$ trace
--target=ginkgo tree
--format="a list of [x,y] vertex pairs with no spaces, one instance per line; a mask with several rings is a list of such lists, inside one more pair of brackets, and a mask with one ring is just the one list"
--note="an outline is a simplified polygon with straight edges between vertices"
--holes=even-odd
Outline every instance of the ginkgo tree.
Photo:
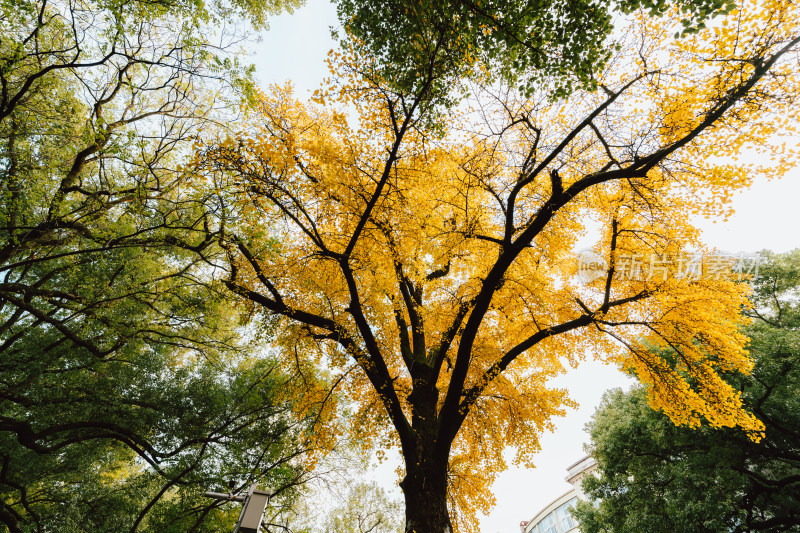
[[[757,441],[764,425],[742,407],[738,393],[719,375],[751,368],[739,327],[748,289],[740,267],[706,249],[690,221],[697,216],[725,216],[730,192],[746,186],[755,172],[779,175],[795,161],[795,153],[772,145],[773,134],[793,132],[797,125],[799,8],[787,0],[745,3],[696,33],[675,39],[682,20],[677,11],[656,19],[635,13],[618,23],[614,55],[596,75],[598,91],[577,91],[555,101],[545,82],[529,99],[475,72],[467,101],[442,113],[429,92],[439,75],[435,56],[417,74],[420,81],[407,91],[383,80],[375,60],[352,51],[333,57],[334,83],[303,104],[284,86],[260,94],[260,107],[239,134],[199,148],[194,173],[216,192],[208,210],[217,216],[216,232],[228,256],[226,285],[254,309],[280,320],[286,364],[318,364],[338,374],[335,383],[358,407],[350,430],[361,439],[401,448],[407,531],[421,533],[474,529],[475,514],[491,506],[490,482],[505,465],[502,450],[515,445],[518,460],[530,465],[540,435],[571,402],[566,391],[548,386],[548,380],[589,355],[636,373],[648,387],[651,407],[663,410],[676,424],[739,427]],[[736,158],[746,150],[767,154],[748,165]],[[661,358],[653,346],[669,346],[674,356]],[[592,254],[576,253],[588,241]]]

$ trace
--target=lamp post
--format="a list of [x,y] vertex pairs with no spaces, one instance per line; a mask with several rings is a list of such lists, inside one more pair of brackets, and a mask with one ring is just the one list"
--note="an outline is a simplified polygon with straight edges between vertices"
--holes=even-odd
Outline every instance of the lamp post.
[[261,524],[265,510],[271,495],[267,492],[257,488],[257,483],[252,483],[246,496],[243,496],[213,492],[205,492],[204,495],[216,499],[222,500],[243,502],[243,506],[234,529],[234,533],[259,533]]

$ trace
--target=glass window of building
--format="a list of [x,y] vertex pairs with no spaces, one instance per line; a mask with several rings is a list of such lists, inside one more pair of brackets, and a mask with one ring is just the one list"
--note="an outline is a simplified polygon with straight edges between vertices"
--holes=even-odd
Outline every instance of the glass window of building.
[[539,524],[539,529],[540,533],[559,533],[556,523],[556,519],[553,513],[549,513]]
[[555,512],[556,518],[562,532],[570,529],[576,526],[576,523],[572,517],[569,509],[577,502],[577,498],[573,498],[573,499],[557,508]]

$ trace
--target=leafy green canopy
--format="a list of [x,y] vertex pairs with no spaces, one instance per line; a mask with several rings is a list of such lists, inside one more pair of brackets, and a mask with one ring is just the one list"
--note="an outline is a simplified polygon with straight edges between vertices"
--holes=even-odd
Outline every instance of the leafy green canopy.
[[239,510],[201,497],[202,490],[239,489],[256,480],[273,492],[296,485],[306,468],[297,459],[309,445],[304,435],[315,413],[298,409],[284,394],[287,378],[241,337],[238,310],[217,286],[214,239],[202,233],[204,218],[193,202],[186,173],[179,167],[200,132],[231,117],[249,80],[247,69],[237,64],[223,46],[226,33],[215,29],[214,23],[244,15],[260,28],[271,9],[296,3],[255,2],[175,2],[81,1],[3,2],[0,6],[0,377],[0,530],[17,531],[217,531],[229,528]]
[[751,337],[750,348],[755,365],[751,375],[730,374],[726,379],[741,391],[744,403],[766,426],[765,438],[757,444],[738,431],[728,429],[675,427],[667,417],[649,408],[645,390],[637,387],[628,393],[617,390],[609,393],[589,425],[592,442],[590,451],[599,463],[599,477],[588,477],[584,487],[598,505],[582,504],[578,513],[583,533],[615,532],[620,533],[693,531],[698,532],[796,531],[800,516],[800,377],[800,249],[783,255],[769,255],[770,261],[754,284],[754,308],[746,313],[755,319],[745,332]]
[[619,1],[587,0],[554,1],[482,0],[418,0],[409,2],[397,0],[337,0],[339,17],[346,30],[354,38],[343,41],[344,48],[376,58],[380,75],[405,91],[420,91],[421,72],[437,72],[441,79],[439,90],[446,90],[449,83],[477,69],[511,83],[529,95],[542,83],[551,84],[554,97],[564,97],[573,89],[597,89],[596,74],[604,67],[612,52],[607,40],[613,28],[612,21],[615,11],[627,13],[642,9],[652,16],[660,15],[675,5],[684,16],[683,23],[686,32],[694,32],[703,27],[707,19],[731,10],[735,4],[728,0],[623,0]]
[[237,505],[220,503],[202,496],[204,490],[227,490],[229,482],[235,492],[255,481],[278,494],[302,479],[303,469],[291,456],[304,451],[302,432],[305,422],[296,424],[280,394],[285,379],[266,361],[221,372],[200,363],[171,371],[168,359],[140,355],[131,361],[106,361],[87,368],[67,371],[27,390],[25,399],[36,400],[34,404],[4,410],[4,416],[26,414],[16,435],[9,431],[0,432],[4,471],[0,492],[5,503],[3,521],[11,531],[55,531],[88,532],[149,531],[157,532],[218,531],[229,529],[236,519]]

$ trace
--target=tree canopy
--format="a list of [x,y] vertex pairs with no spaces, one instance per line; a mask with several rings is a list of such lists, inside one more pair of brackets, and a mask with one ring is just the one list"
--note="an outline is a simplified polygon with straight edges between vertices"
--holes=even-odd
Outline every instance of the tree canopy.
[[645,388],[639,386],[626,394],[619,390],[608,393],[589,426],[591,440],[590,451],[598,462],[598,477],[588,477],[583,486],[598,505],[582,505],[579,514],[583,532],[694,531],[768,532],[795,531],[800,520],[800,435],[797,430],[800,425],[800,352],[798,348],[798,329],[800,314],[797,298],[800,287],[800,250],[785,254],[772,254],[754,282],[753,308],[745,313],[754,319],[744,330],[750,338],[749,347],[755,365],[749,375],[729,374],[725,377],[741,394],[746,407],[765,423],[765,438],[757,443],[730,429],[675,427],[666,416],[648,408]]
[[[266,317],[278,319],[287,364],[317,364],[333,370],[338,387],[359,406],[353,434],[402,449],[407,532],[446,531],[452,526],[446,496],[457,526],[467,527],[477,511],[491,506],[490,481],[505,465],[502,453],[507,445],[520,446],[517,459],[529,463],[538,447],[537,437],[570,402],[566,391],[548,387],[547,380],[590,354],[636,373],[648,386],[649,402],[679,424],[737,427],[755,441],[762,437],[764,424],[742,406],[740,394],[723,376],[751,368],[740,329],[747,292],[735,268],[704,248],[691,221],[693,214],[724,215],[730,192],[748,184],[749,172],[782,173],[794,160],[794,153],[774,154],[771,162],[748,165],[736,160],[742,149],[769,151],[770,135],[797,129],[798,7],[787,1],[744,2],[717,24],[674,40],[685,17],[674,7],[655,20],[639,12],[619,21],[613,55],[596,75],[598,91],[577,90],[556,101],[547,85],[527,98],[489,78],[475,78],[470,86],[471,98],[429,129],[436,83],[447,64],[447,50],[435,49],[425,65],[413,67],[414,84],[388,83],[360,54],[344,52],[333,59],[335,83],[309,103],[298,102],[285,86],[261,93],[257,111],[238,133],[200,147],[193,171],[218,193],[210,209],[217,219],[212,226],[227,254],[227,286]],[[577,242],[596,234],[592,251],[601,267],[589,279],[575,275]],[[676,357],[660,357],[653,346],[674,348]]]
[[325,525],[324,533],[401,533],[403,529],[403,517],[400,502],[392,500],[387,496],[386,491],[375,482],[361,481],[350,486],[338,506],[330,510]]
[[[240,327],[247,310],[237,310],[207,262],[219,250],[202,230],[204,214],[189,198],[180,163],[204,128],[231,119],[250,84],[248,70],[235,63],[226,47],[240,37],[215,29],[215,22],[239,14],[261,28],[266,14],[281,4],[266,2],[31,2],[2,3],[0,21],[0,355],[0,528],[10,531],[217,531],[234,522],[238,510],[201,497],[202,490],[246,487],[253,481],[267,482],[274,492],[286,491],[301,480],[307,464],[298,458],[315,445],[306,435],[319,413],[299,396],[287,397],[290,375],[265,356],[260,342],[269,331],[269,322],[246,339]],[[313,394],[317,375],[307,374],[307,392]]]
[[680,13],[679,33],[684,34],[704,29],[709,19],[733,10],[736,2],[725,0],[678,0],[673,2],[644,0],[599,1],[591,0],[524,2],[503,0],[473,1],[422,0],[409,2],[378,0],[337,0],[338,15],[349,37],[341,41],[345,49],[356,53],[363,52],[378,60],[378,68],[386,83],[409,90],[419,87],[424,78],[419,74],[431,66],[436,74],[437,97],[441,100],[452,88],[451,84],[474,69],[489,73],[529,93],[549,86],[555,96],[565,96],[573,89],[597,89],[597,74],[603,70],[614,51],[615,43],[609,38],[614,30],[613,17],[642,10],[653,16],[661,16],[672,10]]
[[[333,81],[309,102],[299,102],[285,86],[256,92],[249,69],[233,53],[242,35],[228,23],[241,19],[263,29],[268,14],[297,4],[270,0],[122,2],[40,0],[0,5],[0,430],[0,520],[9,531],[90,530],[214,531],[236,511],[197,496],[202,489],[242,488],[257,480],[288,494],[321,449],[327,449],[346,429],[331,421],[340,393],[354,409],[350,433],[365,445],[399,446],[403,457],[407,532],[467,530],[491,504],[490,482],[505,465],[504,448],[518,445],[517,460],[530,464],[541,434],[572,400],[547,380],[591,354],[636,373],[647,386],[648,402],[678,424],[736,428],[754,442],[765,437],[764,421],[745,407],[731,373],[750,371],[738,310],[747,305],[741,265],[719,260],[700,240],[690,217],[725,215],[728,196],[755,172],[781,174],[797,156],[769,148],[772,134],[797,131],[799,9],[787,0],[744,1],[739,5],[713,0],[540,3],[478,2],[393,4],[340,2],[340,15],[348,22],[342,50],[331,58]],[[735,159],[744,150],[768,152],[767,161],[747,166]],[[590,238],[592,254],[579,256],[574,248]],[[276,345],[267,351],[261,341],[276,334]]]

